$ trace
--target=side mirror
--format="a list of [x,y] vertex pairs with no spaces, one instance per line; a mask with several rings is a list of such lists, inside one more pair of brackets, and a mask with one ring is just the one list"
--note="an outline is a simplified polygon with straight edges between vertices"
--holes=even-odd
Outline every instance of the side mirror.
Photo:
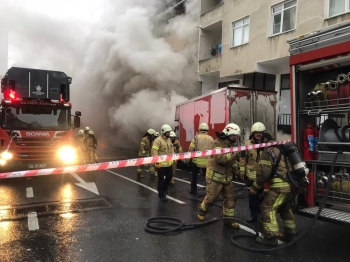
[[75,116],[79,116],[80,117],[81,116],[81,112],[80,111],[76,111],[75,114]]
[[74,116],[74,128],[79,128],[80,126],[80,117],[78,116]]

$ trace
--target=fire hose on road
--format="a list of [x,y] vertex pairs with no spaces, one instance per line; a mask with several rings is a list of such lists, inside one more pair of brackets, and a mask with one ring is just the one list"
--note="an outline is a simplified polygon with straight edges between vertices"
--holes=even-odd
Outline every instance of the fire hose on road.
[[[284,249],[291,246],[301,239],[314,225],[318,219],[325,205],[330,189],[331,183],[327,183],[326,191],[318,210],[318,211],[312,220],[311,223],[290,242],[282,245],[278,247],[270,248],[255,248],[243,245],[236,241],[237,238],[241,238],[243,237],[247,238],[258,237],[259,233],[257,229],[251,225],[241,220],[236,218],[218,217],[208,221],[204,222],[189,224],[185,224],[183,220],[177,218],[171,217],[155,217],[148,220],[145,227],[145,231],[150,233],[157,234],[164,234],[193,229],[203,227],[224,220],[230,220],[234,222],[237,222],[251,229],[255,234],[253,235],[241,234],[237,234],[231,237],[231,242],[235,245],[245,250],[256,252],[272,252]],[[331,181],[337,159],[339,155],[344,151],[338,150],[333,159],[330,172],[328,175],[328,181]]]

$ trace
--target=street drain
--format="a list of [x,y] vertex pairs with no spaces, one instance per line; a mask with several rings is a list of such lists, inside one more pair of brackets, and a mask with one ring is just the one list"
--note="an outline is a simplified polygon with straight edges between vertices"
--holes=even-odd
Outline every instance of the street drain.
[[110,208],[111,206],[105,199],[101,198],[99,199],[78,200],[67,202],[58,202],[42,203],[26,205],[8,207],[0,208],[0,221],[19,220],[17,219],[27,218],[28,212],[36,212],[38,216],[42,216],[49,215],[59,214],[71,212],[82,212],[93,211],[103,209]]

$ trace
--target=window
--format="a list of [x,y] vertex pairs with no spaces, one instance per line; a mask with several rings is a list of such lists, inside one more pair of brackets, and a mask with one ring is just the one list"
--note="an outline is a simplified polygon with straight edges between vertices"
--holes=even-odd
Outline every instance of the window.
[[280,84],[281,90],[289,90],[290,88],[290,74],[282,74],[281,77],[281,86]]
[[252,73],[244,74],[243,82],[243,86],[250,88],[264,90],[274,91],[275,89],[276,76],[272,74],[261,73],[259,72],[254,72],[256,73]]
[[297,0],[291,0],[293,1],[288,1],[276,6],[272,7],[272,35],[278,34],[281,33],[295,29],[296,15],[296,8]]
[[249,39],[249,17],[246,17],[246,18],[233,22],[233,40],[232,45],[233,47],[245,44],[246,43],[248,43]]
[[350,11],[350,0],[329,0],[329,15],[327,16],[331,17],[339,15]]

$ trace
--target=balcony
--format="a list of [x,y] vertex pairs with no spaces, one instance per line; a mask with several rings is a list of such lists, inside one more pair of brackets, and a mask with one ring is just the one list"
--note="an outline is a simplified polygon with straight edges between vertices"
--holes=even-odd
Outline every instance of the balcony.
[[204,74],[212,72],[220,71],[221,65],[221,55],[217,55],[219,56],[214,56],[210,58],[199,61],[199,75]]
[[222,20],[223,10],[223,6],[224,2],[221,2],[221,3],[213,7],[205,12],[201,14],[200,18],[202,27],[204,28],[212,24]]

